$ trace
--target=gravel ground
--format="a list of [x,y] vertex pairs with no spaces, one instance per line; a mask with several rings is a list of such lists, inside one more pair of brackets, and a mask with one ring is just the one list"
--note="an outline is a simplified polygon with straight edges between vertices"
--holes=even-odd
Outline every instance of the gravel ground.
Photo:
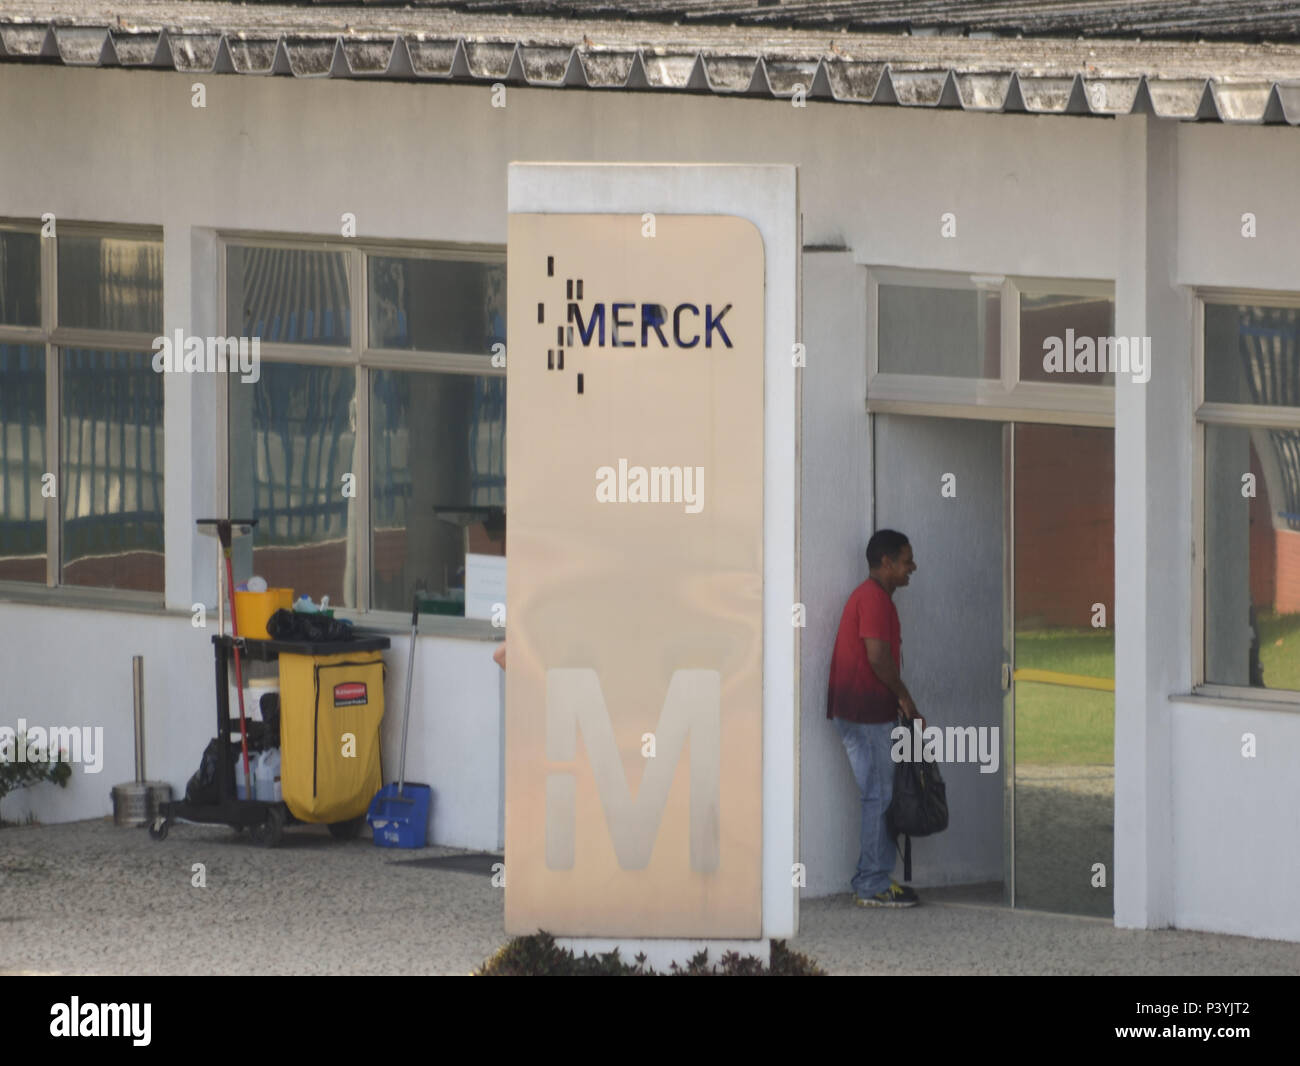
[[[369,839],[336,842],[322,826],[291,826],[279,848],[263,849],[227,828],[176,823],[165,841],[153,842],[144,829],[119,829],[108,819],[56,825],[0,828],[0,971],[112,974],[469,974],[504,942],[501,892],[483,875],[420,868],[396,861],[456,853],[452,849],[432,848],[397,852],[374,846]],[[191,887],[193,863],[205,863],[207,888]]]
[[[469,974],[504,942],[501,889],[492,888],[490,875],[410,865],[406,860],[458,854],[444,847],[398,852],[375,847],[368,839],[336,842],[320,827],[291,826],[280,849],[260,849],[226,828],[176,824],[165,842],[152,842],[144,830],[117,829],[106,819],[50,826],[0,828],[0,973],[178,974]],[[1117,930],[1106,920],[1062,917],[974,904],[978,889],[923,891],[924,906],[910,910],[871,911],[853,907],[845,896],[803,901],[800,934],[792,945],[832,973],[1234,974],[1300,972],[1300,945],[1190,932]],[[192,887],[193,863],[205,863],[207,888]]]

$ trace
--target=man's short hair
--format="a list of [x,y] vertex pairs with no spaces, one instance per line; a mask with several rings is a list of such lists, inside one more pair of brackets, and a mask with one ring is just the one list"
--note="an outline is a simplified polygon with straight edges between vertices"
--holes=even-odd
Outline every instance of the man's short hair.
[[866,551],[866,557],[870,568],[874,569],[880,566],[885,557],[895,558],[910,542],[904,534],[891,529],[879,529],[871,536]]

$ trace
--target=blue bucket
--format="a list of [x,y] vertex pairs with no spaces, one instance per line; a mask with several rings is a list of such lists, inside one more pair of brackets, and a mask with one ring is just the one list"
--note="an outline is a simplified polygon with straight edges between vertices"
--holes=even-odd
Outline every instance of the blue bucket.
[[397,784],[386,785],[374,797],[365,817],[372,830],[374,843],[379,846],[405,848],[421,848],[425,846],[429,813],[431,806],[431,786],[406,782],[399,796]]

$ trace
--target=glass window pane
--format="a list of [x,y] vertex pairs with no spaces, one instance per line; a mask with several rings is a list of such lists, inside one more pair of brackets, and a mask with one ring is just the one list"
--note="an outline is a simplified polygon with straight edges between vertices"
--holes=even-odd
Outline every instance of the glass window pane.
[[947,377],[996,379],[1000,377],[1000,292],[990,290],[956,289],[880,284],[879,289],[879,372]]
[[65,327],[161,333],[163,320],[162,303],[163,292],[162,265],[163,246],[161,241],[84,236],[60,236],[58,240],[58,323]]
[[493,343],[505,342],[506,290],[505,264],[434,259],[372,257],[369,261],[369,344],[376,347],[491,356]]
[[503,556],[505,552],[505,377],[376,370],[371,372],[371,441],[373,552],[372,598],[375,609],[406,610],[416,589],[423,589],[441,613],[465,615],[466,554]]
[[1205,430],[1205,550],[1205,680],[1215,684],[1300,690],[1300,431],[1244,428],[1210,425]]
[[46,370],[44,347],[0,343],[0,579],[45,583],[47,542],[42,478],[46,468],[45,434]]
[[1205,401],[1212,402],[1300,407],[1300,309],[1259,306],[1238,306],[1207,304],[1205,310],[1204,365]]
[[262,361],[259,381],[249,384],[233,376],[229,385],[230,515],[260,520],[252,536],[237,540],[236,582],[258,574],[274,587],[287,587],[318,602],[326,594],[335,606],[356,606],[355,559],[357,508],[362,505],[355,492],[345,495],[345,475],[354,475],[356,369],[349,367],[324,367]]
[[39,327],[41,323],[40,313],[40,236],[34,233],[0,231],[0,324],[19,326]]
[[339,252],[231,245],[227,249],[227,333],[272,342],[334,346],[350,346],[351,312],[345,253]]
[[1021,381],[1060,384],[1114,385],[1113,366],[1140,375],[1144,366],[1149,374],[1149,346],[1142,346],[1141,338],[1114,338],[1114,303],[1112,299],[1078,295],[1022,293],[1020,297],[1020,377]]
[[62,353],[62,468],[58,486],[62,507],[62,581],[69,584],[162,593],[164,580],[163,531],[163,376],[152,371],[152,352],[136,352],[66,349]]

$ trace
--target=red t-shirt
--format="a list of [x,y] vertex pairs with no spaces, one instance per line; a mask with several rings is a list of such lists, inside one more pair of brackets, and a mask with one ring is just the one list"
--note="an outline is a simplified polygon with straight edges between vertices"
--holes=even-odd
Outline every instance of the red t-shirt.
[[840,718],[861,723],[887,723],[897,719],[898,699],[877,677],[868,659],[864,638],[887,641],[890,645],[895,665],[901,669],[901,630],[898,614],[891,598],[875,580],[869,579],[855,589],[847,601],[840,622],[832,656],[828,691],[827,718]]

